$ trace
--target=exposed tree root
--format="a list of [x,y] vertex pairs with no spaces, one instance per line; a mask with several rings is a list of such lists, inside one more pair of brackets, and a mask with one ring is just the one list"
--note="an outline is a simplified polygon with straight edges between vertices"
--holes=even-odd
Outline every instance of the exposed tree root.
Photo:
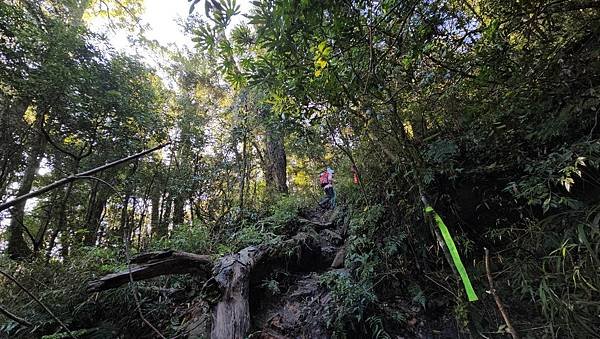
[[[213,288],[217,288],[221,293],[221,298],[212,308],[212,321],[211,338],[244,338],[250,328],[250,311],[249,302],[251,281],[260,281],[277,267],[298,270],[307,270],[318,265],[321,255],[321,250],[319,239],[309,233],[300,233],[289,239],[275,244],[246,247],[237,253],[228,255],[218,260],[214,266],[209,256],[176,251],[154,252],[140,255],[132,259],[131,277],[136,281],[147,279],[163,275],[175,274],[192,273],[208,281]],[[118,287],[129,281],[129,269],[118,273],[111,274],[88,284],[88,292],[95,292]]]

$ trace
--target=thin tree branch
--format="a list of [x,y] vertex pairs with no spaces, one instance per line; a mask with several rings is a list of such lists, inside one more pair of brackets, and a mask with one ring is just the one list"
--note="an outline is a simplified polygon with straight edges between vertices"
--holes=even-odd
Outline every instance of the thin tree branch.
[[50,184],[30,193],[17,197],[12,200],[2,204],[0,204],[0,211],[2,211],[13,206],[22,201],[32,198],[76,180],[84,179],[94,174],[102,171],[106,169],[114,167],[126,162],[133,160],[155,151],[164,147],[169,144],[166,143],[145,151],[129,156],[87,171],[76,174],[74,174]]
[[80,176],[81,179],[88,179],[97,181],[107,186],[115,192],[115,193],[120,194],[120,192],[112,185],[106,181],[100,178],[93,176]]
[[24,224],[22,221],[17,218],[14,219],[25,232],[32,242],[33,245],[35,246],[37,243],[34,237],[30,231]]
[[66,325],[62,321],[43,303],[26,288],[13,277],[9,274],[1,270],[0,269],[0,273],[17,285],[21,289],[30,297],[36,301],[39,305],[43,307],[46,312],[53,317],[68,334],[71,338],[76,339],[76,338]]
[[84,151],[87,147],[87,144],[79,151],[80,155],[77,155],[69,150],[60,146],[55,142],[52,139],[49,133],[42,126],[41,130],[46,139],[54,148],[63,153],[66,154],[76,160],[76,161],[81,160]]
[[490,269],[489,250],[485,247],[485,263],[486,273],[490,287],[490,291],[500,312],[507,327],[507,329],[511,335],[513,339],[519,339],[519,335],[513,327],[508,316],[508,314],[503,305],[499,297],[496,292]]
[[19,317],[10,312],[2,307],[2,305],[0,305],[0,314],[2,314],[8,318],[22,325],[27,327],[31,327],[32,325],[30,322],[25,319]]

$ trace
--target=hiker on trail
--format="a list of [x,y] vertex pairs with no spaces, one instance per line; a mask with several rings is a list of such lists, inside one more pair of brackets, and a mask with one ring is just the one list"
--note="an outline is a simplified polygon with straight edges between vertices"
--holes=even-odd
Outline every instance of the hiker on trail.
[[333,187],[333,178],[334,170],[328,166],[325,171],[320,174],[319,179],[320,183],[324,190],[326,195],[319,203],[319,207],[326,209],[335,208],[335,193]]
[[351,166],[351,171],[353,174],[353,183],[356,185],[360,184],[359,183],[359,179],[358,170],[355,164]]

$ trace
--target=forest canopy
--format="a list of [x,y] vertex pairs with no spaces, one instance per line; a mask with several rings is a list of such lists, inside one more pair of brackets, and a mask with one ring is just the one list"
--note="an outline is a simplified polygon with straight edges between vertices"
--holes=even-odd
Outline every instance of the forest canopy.
[[[356,1],[256,0],[242,6],[234,0],[188,0],[180,29],[190,45],[164,44],[147,36],[152,23],[143,23],[144,0],[4,0],[0,2],[0,337],[87,338],[190,337],[233,338],[462,337],[592,338],[600,331],[600,1],[580,0],[360,0]],[[318,180],[328,166],[335,194],[329,205],[319,204],[325,193]],[[137,52],[112,47],[110,35],[126,32]],[[97,31],[98,22],[109,34]]]

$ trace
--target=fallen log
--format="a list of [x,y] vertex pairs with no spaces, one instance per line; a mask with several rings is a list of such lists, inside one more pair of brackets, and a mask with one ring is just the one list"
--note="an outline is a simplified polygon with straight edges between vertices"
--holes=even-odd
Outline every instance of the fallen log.
[[265,251],[259,249],[254,247],[248,247],[235,254],[229,255],[221,259],[215,268],[215,280],[223,292],[222,298],[213,309],[211,338],[243,338],[250,327],[249,294],[249,275],[256,262],[260,260]]
[[[214,266],[209,256],[173,251],[145,253],[132,259],[131,277],[136,281],[164,275],[188,273],[192,273],[211,281],[221,293],[220,299],[212,308],[212,317],[211,338],[216,339],[244,338],[250,328],[250,310],[249,303],[251,281],[260,281],[277,267],[283,267],[299,270],[308,270],[317,265],[321,255],[321,249],[318,238],[307,233],[300,233],[289,239],[273,244],[247,247],[236,253],[228,255],[218,260]],[[129,282],[129,269],[121,272],[111,274],[88,284],[88,292],[96,292],[118,287]]]
[[213,260],[208,255],[199,255],[185,252],[169,251],[143,253],[131,259],[131,270],[126,270],[104,276],[100,279],[90,282],[87,287],[87,292],[96,292],[116,288],[129,282],[130,273],[134,281],[142,280],[165,275],[190,273],[209,276],[213,265]]
[[213,320],[211,334],[211,338],[244,338],[250,327],[249,297],[251,280],[260,281],[275,267],[287,266],[296,270],[307,270],[317,265],[320,258],[321,248],[316,238],[306,233],[300,233],[290,239],[273,246],[248,247],[237,253],[222,258],[215,267],[214,274],[215,280],[223,292],[222,298],[213,309]]

